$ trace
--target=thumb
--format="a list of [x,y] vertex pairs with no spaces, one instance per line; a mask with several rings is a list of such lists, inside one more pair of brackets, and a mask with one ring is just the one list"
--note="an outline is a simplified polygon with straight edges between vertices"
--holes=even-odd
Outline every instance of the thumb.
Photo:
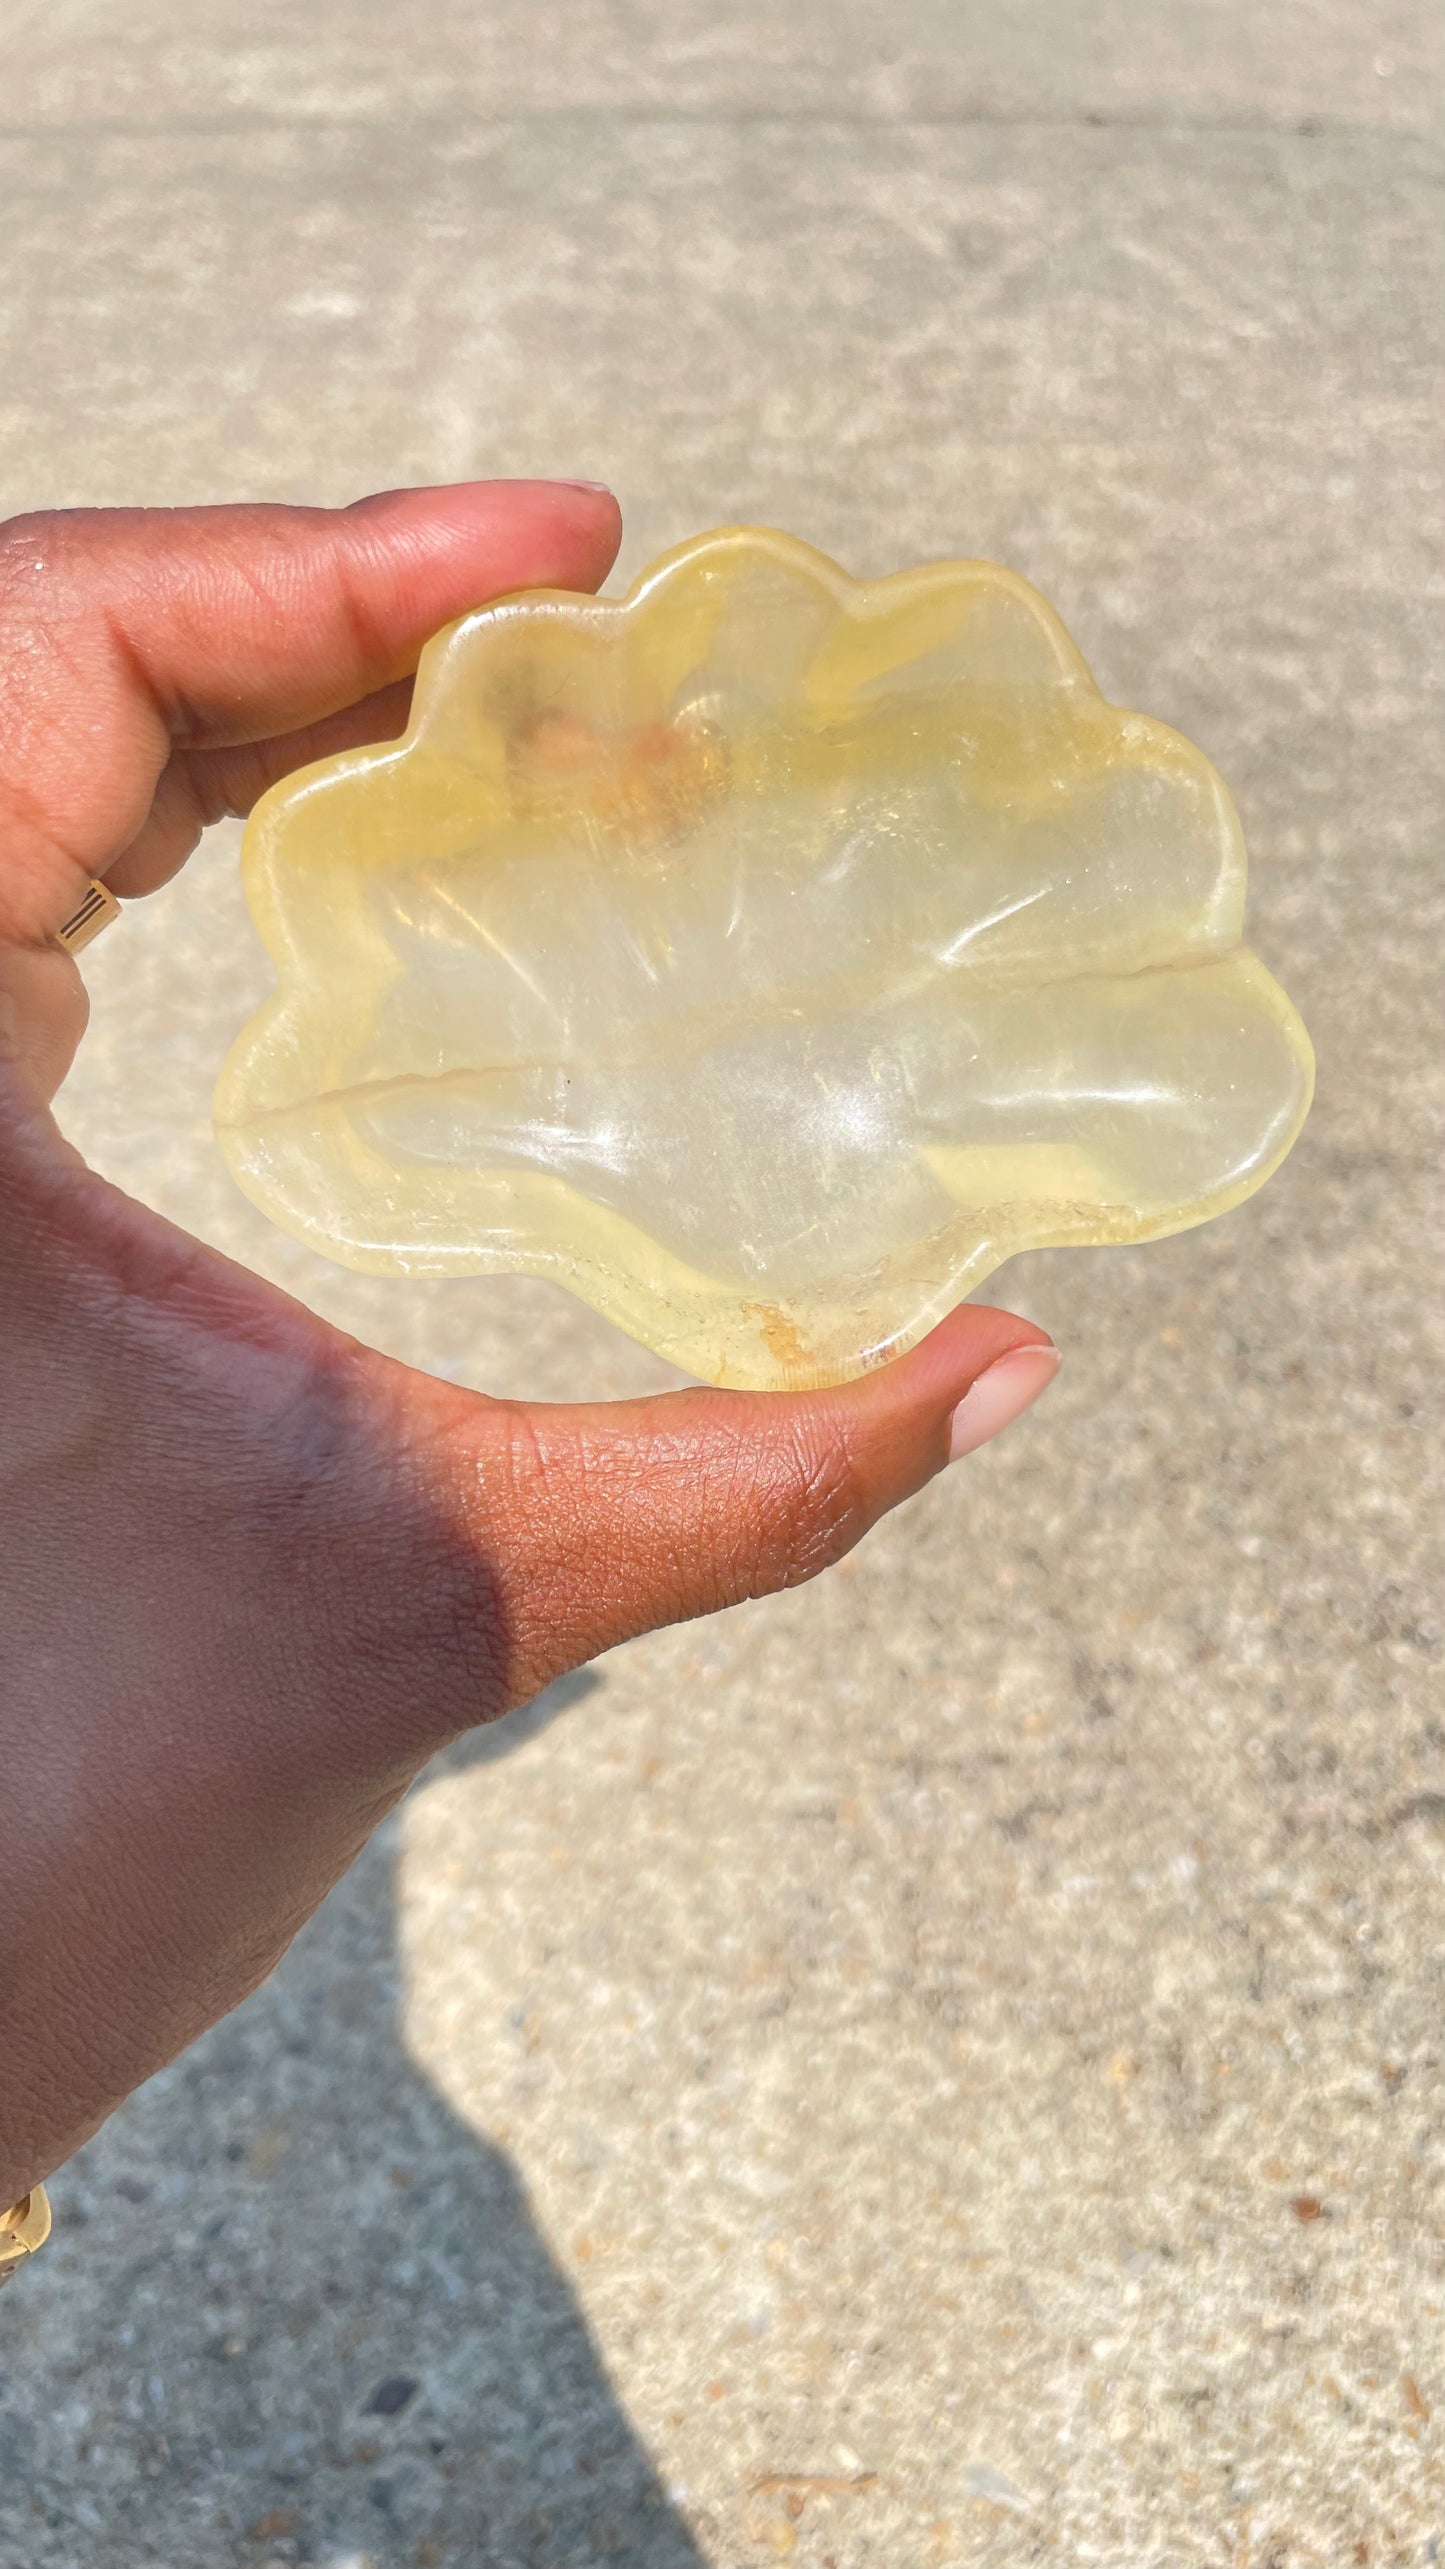
[[634,1402],[578,1407],[511,1404],[461,1394],[465,1414],[429,1445],[433,1466],[440,1459],[474,1546],[494,1576],[508,1703],[521,1703],[559,1673],[644,1630],[803,1582],[847,1553],[878,1518],[1011,1422],[1051,1382],[1060,1358],[1044,1332],[1005,1311],[966,1304],[908,1354],[852,1384],[815,1393],[758,1395],[699,1389]]

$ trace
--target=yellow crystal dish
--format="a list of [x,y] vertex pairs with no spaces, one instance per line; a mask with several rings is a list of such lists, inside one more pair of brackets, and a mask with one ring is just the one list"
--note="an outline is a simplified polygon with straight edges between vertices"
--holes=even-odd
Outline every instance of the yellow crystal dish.
[[902,1350],[1012,1253],[1045,1244],[1141,1242],[1198,1223],[1243,1201],[1284,1157],[1309,1108],[1313,1057],[1298,1014],[1241,937],[1247,861],[1233,804],[1205,756],[1165,726],[1105,703],[1057,617],[1023,580],[988,563],[948,562],[861,584],[791,537],[743,527],[698,537],[655,563],[624,600],[526,592],[466,617],[427,646],[405,740],[332,758],[280,784],[255,808],[244,848],[245,887],[280,985],[234,1046],[216,1093],[216,1133],[238,1183],[277,1223],[336,1259],[377,1273],[547,1273],[691,1374],[723,1384],[795,1387],[847,1378]]

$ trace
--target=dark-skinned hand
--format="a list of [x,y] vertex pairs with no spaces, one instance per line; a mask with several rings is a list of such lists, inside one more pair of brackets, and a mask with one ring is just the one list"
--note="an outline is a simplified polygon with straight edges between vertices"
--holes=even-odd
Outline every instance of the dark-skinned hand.
[[595,588],[617,548],[616,504],[590,485],[513,483],[388,493],[339,512],[265,506],[35,515],[0,527],[0,1728],[5,1822],[0,1874],[0,2206],[52,2171],[132,2089],[256,1985],[425,1760],[452,1735],[517,1707],[554,1677],[632,1634],[807,1579],[846,1552],[878,1517],[1028,1406],[1057,1362],[1041,1331],[993,1308],[962,1307],[911,1354],[845,1389],[780,1397],[695,1389],[616,1405],[546,1406],[485,1397],[429,1378],[360,1345],[113,1188],[64,1144],[48,1111],[86,1022],[82,975],[54,937],[97,875],[126,903],[168,880],[215,818],[244,812],[276,778],[332,749],[401,732],[419,647],[439,625],[501,592],[528,585]]

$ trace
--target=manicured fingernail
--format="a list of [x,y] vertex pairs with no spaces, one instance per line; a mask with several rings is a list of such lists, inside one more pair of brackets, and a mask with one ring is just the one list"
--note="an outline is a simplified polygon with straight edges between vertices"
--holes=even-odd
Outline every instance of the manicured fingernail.
[[1013,1349],[995,1361],[977,1378],[952,1415],[949,1460],[955,1461],[977,1449],[1007,1427],[1037,1400],[1056,1375],[1062,1358],[1053,1344],[1035,1344]]

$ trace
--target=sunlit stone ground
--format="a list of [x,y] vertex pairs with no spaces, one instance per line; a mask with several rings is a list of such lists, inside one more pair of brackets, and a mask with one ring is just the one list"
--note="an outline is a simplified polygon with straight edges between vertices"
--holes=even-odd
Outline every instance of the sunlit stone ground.
[[[7,503],[346,496],[405,479],[551,470],[613,479],[630,517],[624,570],[698,526],[747,515],[787,525],[865,573],[946,551],[1010,561],[1057,602],[1108,692],[1197,736],[1236,788],[1255,858],[1252,937],[1303,1008],[1321,1054],[1318,1109],[1283,1176],[1222,1226],[1143,1251],[1035,1256],[999,1281],[1068,1351],[1060,1386],[1005,1442],[925,1494],[823,1587],[630,1647],[434,1770],[265,1991],[131,2105],[56,2183],[56,2242],[0,2305],[0,2559],[7,2569],[754,2569],[1422,2563],[1445,2555],[1445,1754],[1438,1484],[1429,1459],[1440,1320],[1439,774],[1440,16],[1425,0],[979,7],[957,0],[489,0],[253,0],[11,0],[0,36],[0,455]],[[383,1285],[311,1260],[232,1193],[208,1137],[209,1083],[265,978],[236,893],[234,834],[220,832],[184,879],[94,949],[95,1020],[65,1120],[101,1168],[361,1333],[462,1380],[556,1396],[645,1388],[663,1370],[562,1295],[532,1284]]]

